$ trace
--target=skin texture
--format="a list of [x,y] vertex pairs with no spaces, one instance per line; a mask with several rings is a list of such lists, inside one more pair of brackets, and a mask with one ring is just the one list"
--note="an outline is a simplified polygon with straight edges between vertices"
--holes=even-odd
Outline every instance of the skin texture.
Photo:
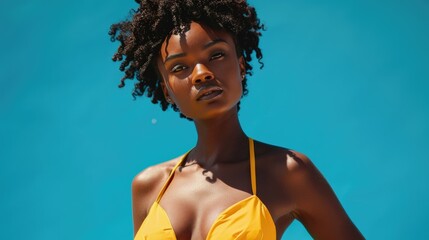
[[[189,30],[183,36],[173,35],[162,44],[156,66],[163,79],[162,87],[165,97],[179,108],[184,115],[194,120],[198,136],[196,146],[191,150],[184,163],[176,172],[160,203],[167,213],[178,239],[205,239],[211,226],[219,214],[228,207],[252,194],[250,174],[248,140],[239,123],[236,106],[242,95],[242,76],[245,71],[242,57],[237,55],[233,37],[226,32],[213,30],[203,24],[192,22]],[[278,240],[294,219],[300,220],[315,239],[364,239],[347,215],[328,183],[317,169],[305,155],[291,150],[255,141],[257,195],[267,207],[275,222]],[[134,232],[137,232],[173,167],[181,157],[179,157],[144,170],[135,177],[132,184],[133,204]],[[198,98],[211,89],[215,89],[217,93],[206,99]]]

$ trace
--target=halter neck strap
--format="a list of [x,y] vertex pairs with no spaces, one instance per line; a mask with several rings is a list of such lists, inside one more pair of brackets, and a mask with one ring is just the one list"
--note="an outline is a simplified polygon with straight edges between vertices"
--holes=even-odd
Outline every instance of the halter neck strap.
[[251,182],[252,187],[252,191],[253,195],[256,195],[257,191],[256,184],[256,173],[255,160],[254,143],[253,139],[251,138],[249,138],[249,146],[250,164]]
[[169,176],[167,180],[164,184],[162,188],[157,197],[156,202],[159,203],[166,190],[168,186],[172,180],[174,174],[176,170],[182,163],[186,157],[189,153],[191,151],[187,151],[189,152],[185,153],[173,168],[171,171]]

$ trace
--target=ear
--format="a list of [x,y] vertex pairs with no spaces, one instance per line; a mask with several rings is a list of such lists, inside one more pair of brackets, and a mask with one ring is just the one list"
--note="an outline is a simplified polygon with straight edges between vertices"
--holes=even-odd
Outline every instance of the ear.
[[[246,63],[243,56],[240,56],[239,61],[240,72],[241,76],[245,76],[246,74]],[[244,77],[241,78],[244,79]]]
[[165,98],[168,103],[173,104],[175,104],[174,103],[169,94],[168,87],[166,83],[165,76],[162,74],[161,69],[162,63],[161,65],[161,60],[158,56],[155,66],[154,64],[155,71],[156,69],[157,78],[159,79],[159,83],[161,86],[162,91]]
[[168,103],[173,104],[174,104],[174,103],[169,94],[168,89],[168,88],[165,83],[163,79],[162,78],[160,84],[165,98]]

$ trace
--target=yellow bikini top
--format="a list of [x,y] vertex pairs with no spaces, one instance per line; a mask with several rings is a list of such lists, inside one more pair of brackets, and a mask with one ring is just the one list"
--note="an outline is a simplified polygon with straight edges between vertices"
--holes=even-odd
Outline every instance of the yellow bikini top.
[[[256,195],[256,179],[255,166],[254,145],[253,140],[249,138],[250,162],[252,195],[234,204],[221,212],[209,230],[206,240],[245,240],[250,239],[254,240],[258,239],[271,240],[276,240],[276,228],[273,220],[267,208]],[[177,167],[182,163],[186,155],[186,153],[172,170],[167,181],[166,181],[156,200],[151,207],[147,216],[143,222],[133,240],[176,240],[175,233],[170,222],[167,214],[159,203],[171,180]]]

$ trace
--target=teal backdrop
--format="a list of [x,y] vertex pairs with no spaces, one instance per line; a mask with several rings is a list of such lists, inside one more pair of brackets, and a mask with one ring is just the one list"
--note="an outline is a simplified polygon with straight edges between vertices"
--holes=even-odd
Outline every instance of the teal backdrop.
[[[425,0],[354,0],[273,0],[269,1],[251,0],[267,29],[261,41],[265,66],[263,70],[256,69],[249,81],[249,95],[243,99],[240,116],[245,132],[258,140],[295,149],[308,155],[328,179],[349,215],[367,239],[429,239],[427,220],[429,213],[428,160],[429,126],[429,2]],[[123,89],[116,88],[122,74],[110,59],[118,44],[110,42],[107,34],[110,24],[123,19],[136,4],[132,0],[18,1],[5,0],[0,3],[1,47],[0,63],[0,239],[70,240],[117,239],[132,239],[130,184],[134,175],[145,168],[183,153],[193,146],[196,139],[193,124],[171,111],[163,112],[146,98],[131,99],[132,82]],[[295,221],[286,232],[282,239],[312,239],[303,226]]]

